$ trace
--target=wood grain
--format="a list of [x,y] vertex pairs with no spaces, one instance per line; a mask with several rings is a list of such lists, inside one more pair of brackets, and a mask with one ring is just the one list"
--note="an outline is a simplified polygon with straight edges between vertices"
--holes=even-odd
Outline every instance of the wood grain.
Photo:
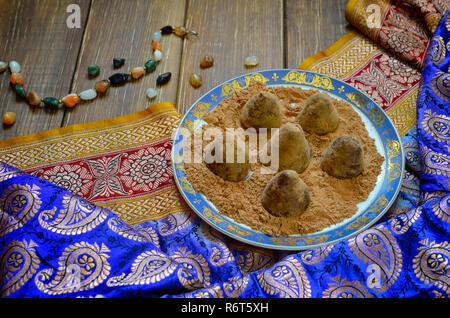
[[285,68],[296,68],[300,65],[302,61],[310,56],[327,48],[348,32],[350,28],[345,18],[345,8],[348,0],[323,0],[309,1],[285,0],[285,55],[286,57]]
[[[61,97],[69,92],[86,18],[89,11],[90,0],[62,0],[58,1],[50,0],[0,0],[0,38],[2,42],[0,49],[0,60],[6,61],[17,60],[22,67],[22,72],[25,78],[25,87],[27,91],[37,91],[42,97],[49,96]],[[9,83],[9,70],[0,75],[0,113],[2,117],[5,111],[14,111],[17,115],[17,122],[11,127],[4,126],[0,128],[0,139],[28,134],[53,128],[60,127],[63,116],[65,110],[50,111],[43,108],[32,108],[18,97]],[[81,29],[71,29],[67,27],[66,20],[69,15],[66,11],[68,4],[79,4],[81,11]]]
[[[200,36],[184,42],[177,103],[179,111],[183,113],[200,97],[210,89],[225,81],[237,76],[258,70],[283,67],[283,1],[249,0],[191,0],[187,11],[186,26],[199,32]],[[203,77],[203,85],[195,90],[189,83],[189,77],[194,71]],[[203,55],[211,55],[215,60],[215,65],[208,69],[201,69],[199,64]],[[260,61],[258,66],[250,69],[245,67],[244,63],[245,57],[254,55],[258,56]]]
[[[186,0],[156,0],[152,1],[144,0],[92,0],[90,13],[74,78],[72,90],[78,93],[85,89],[92,88],[96,81],[107,78],[117,72],[128,73],[131,68],[142,65],[152,57],[152,33],[169,24],[175,26],[182,25],[184,20]],[[67,111],[63,125],[99,120],[136,112],[144,109],[154,103],[161,101],[167,101],[175,103],[182,45],[182,39],[171,35],[162,37],[163,52],[164,56],[154,73],[147,75],[139,80],[119,87],[111,87],[105,95],[91,102],[84,103],[73,109]],[[163,72],[172,72],[172,78],[169,83],[157,89],[159,95],[155,100],[149,101],[146,96],[146,89],[150,87],[156,88],[156,77]],[[101,72],[97,78],[91,80],[87,74],[87,67],[92,64],[100,66]],[[115,57],[126,58],[126,63],[121,69],[113,69],[112,60]]]
[[[175,104],[183,114],[196,100],[213,87],[234,77],[258,70],[274,68],[296,68],[306,58],[328,47],[347,32],[349,27],[345,19],[345,6],[348,0],[226,0],[58,0],[0,0],[0,40],[0,60],[17,60],[22,66],[26,81],[25,89],[37,91],[45,96],[61,97],[68,93],[81,91],[93,87],[97,80],[107,78],[115,72],[127,72],[133,67],[142,65],[152,56],[151,37],[153,32],[165,25],[185,26],[198,32],[199,36],[183,40],[175,36],[164,36],[162,41],[164,57],[155,72],[138,81],[119,87],[112,87],[106,95],[91,102],[81,104],[72,110],[49,111],[41,108],[33,109],[17,98],[9,83],[9,72],[0,75],[0,115],[7,111],[16,111],[18,121],[11,127],[0,127],[0,139],[27,134],[67,125],[105,119],[142,110],[154,103],[166,100]],[[166,85],[157,89],[160,95],[150,102],[146,96],[146,88],[156,86],[156,77],[167,70],[173,73],[171,81]],[[81,9],[81,29],[69,29],[66,24],[68,4],[79,4]],[[203,76],[203,85],[195,90],[189,83],[189,77],[193,71]],[[211,69],[200,69],[199,62],[204,55],[212,55],[216,64]],[[248,69],[244,65],[245,56],[257,55],[261,61],[257,67]],[[101,66],[101,73],[95,80],[87,77],[87,67],[92,64]],[[126,65],[116,71],[112,66],[113,57],[122,57],[126,59]]]

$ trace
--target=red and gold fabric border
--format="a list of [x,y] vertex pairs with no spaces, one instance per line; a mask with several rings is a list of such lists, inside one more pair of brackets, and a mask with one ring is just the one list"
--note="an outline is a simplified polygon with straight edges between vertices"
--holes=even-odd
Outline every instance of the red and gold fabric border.
[[132,224],[162,218],[168,215],[188,209],[178,192],[174,181],[171,161],[172,135],[179,122],[180,116],[172,103],[159,103],[137,113],[91,123],[74,125],[35,134],[14,138],[0,142],[0,160],[34,175],[59,185],[77,195],[115,211],[125,222]]

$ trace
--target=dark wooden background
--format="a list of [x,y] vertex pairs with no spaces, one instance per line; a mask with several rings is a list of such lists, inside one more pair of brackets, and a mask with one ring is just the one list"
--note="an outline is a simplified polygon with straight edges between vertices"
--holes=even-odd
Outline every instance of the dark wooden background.
[[[51,96],[60,98],[70,93],[92,88],[95,82],[113,74],[112,57],[122,57],[127,60],[125,66],[118,70],[126,72],[134,66],[140,66],[152,56],[151,36],[153,32],[166,25],[185,26],[198,32],[199,36],[184,40],[172,35],[163,37],[162,42],[164,56],[154,73],[146,76],[140,80],[118,88],[114,87],[104,96],[70,110],[62,109],[53,112],[43,108],[32,108],[16,96],[9,83],[9,71],[0,75],[0,115],[13,110],[17,115],[17,121],[12,127],[0,127],[0,139],[33,133],[59,127],[109,118],[140,111],[157,102],[166,101],[174,103],[182,114],[197,99],[210,89],[231,78],[256,70],[275,68],[296,68],[306,58],[332,44],[349,30],[345,15],[346,0],[4,0],[0,0],[0,61],[17,60],[21,65],[27,91],[37,91],[42,97]],[[158,89],[158,97],[150,102],[146,96],[146,88],[154,86],[157,75],[168,71],[172,72],[172,79],[168,84]],[[67,13],[67,7],[71,4],[78,4],[81,10],[81,28],[68,28],[66,21],[71,13]],[[194,90],[188,82],[191,72],[196,72],[203,77],[203,86]],[[215,60],[215,67],[203,70],[198,66],[203,55],[212,55]],[[250,70],[244,66],[245,56],[257,55],[261,61],[258,66]],[[95,63],[101,67],[101,74],[96,79],[88,79],[87,66]]]

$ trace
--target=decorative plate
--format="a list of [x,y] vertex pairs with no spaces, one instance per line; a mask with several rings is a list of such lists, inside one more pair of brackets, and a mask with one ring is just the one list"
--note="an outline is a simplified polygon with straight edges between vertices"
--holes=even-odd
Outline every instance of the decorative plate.
[[[404,169],[404,158],[400,138],[392,122],[383,110],[369,97],[359,90],[339,80],[320,74],[306,71],[285,69],[276,69],[251,73],[232,79],[214,88],[200,98],[188,111],[182,119],[175,135],[172,154],[172,162],[177,185],[182,195],[190,207],[205,221],[210,225],[221,232],[235,239],[249,244],[266,248],[285,250],[301,250],[333,243],[360,232],[374,224],[388,209],[395,199],[400,188]],[[365,202],[358,204],[358,210],[354,216],[334,225],[317,232],[304,235],[272,236],[264,234],[221,214],[219,210],[203,195],[195,191],[186,176],[182,155],[183,151],[183,136],[181,132],[182,128],[194,131],[204,124],[202,117],[217,106],[221,100],[232,95],[234,91],[246,88],[251,80],[261,81],[270,86],[278,85],[291,86],[298,86],[308,89],[312,88],[330,94],[337,99],[341,99],[350,103],[363,120],[370,136],[375,139],[376,148],[385,159],[376,185]]]

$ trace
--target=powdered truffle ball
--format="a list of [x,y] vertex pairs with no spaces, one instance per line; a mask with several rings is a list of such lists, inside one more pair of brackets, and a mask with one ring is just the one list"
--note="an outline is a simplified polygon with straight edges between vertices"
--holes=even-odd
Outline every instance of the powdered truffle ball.
[[[240,143],[231,141],[227,142],[224,139],[221,143],[218,138],[205,147],[204,158],[206,166],[215,174],[219,176],[224,180],[236,182],[241,181],[246,178],[250,170],[248,149]],[[234,158],[229,158],[227,161],[227,147],[233,147]]]
[[306,185],[294,170],[285,170],[280,172],[272,178],[266,186],[261,196],[261,202],[264,208],[271,214],[278,217],[299,216],[306,210],[310,202],[310,197]]
[[281,120],[280,103],[278,98],[273,94],[269,92],[263,91],[256,94],[250,98],[244,106],[241,112],[240,117],[240,121],[243,127],[246,128],[252,127],[257,128],[279,128],[281,125]]
[[323,153],[320,165],[321,169],[328,173],[328,174],[337,178],[343,179],[355,177],[362,173],[364,168],[364,155],[361,143],[359,139],[352,135],[343,135],[333,141],[329,147]]
[[306,102],[305,106],[302,110],[297,119],[300,124],[305,131],[319,135],[323,135],[335,131],[339,123],[339,117],[330,97],[324,93],[318,93],[309,97]]
[[[310,146],[305,137],[303,130],[300,125],[293,123],[287,123],[282,126],[274,136],[272,136],[274,146],[273,150],[278,151],[279,163],[279,167],[278,171],[287,170],[293,170],[299,173],[303,172],[308,166],[311,156],[311,151]],[[267,142],[267,154],[270,155],[273,153],[271,148],[272,142]]]

